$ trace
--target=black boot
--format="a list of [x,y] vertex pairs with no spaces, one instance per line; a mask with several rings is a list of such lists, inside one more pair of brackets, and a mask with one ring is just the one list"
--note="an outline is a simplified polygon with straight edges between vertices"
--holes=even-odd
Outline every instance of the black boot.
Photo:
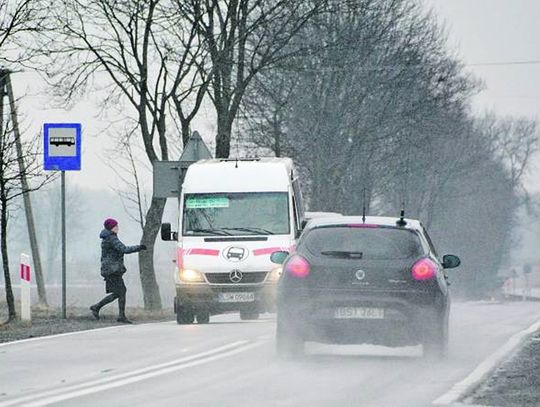
[[109,295],[105,297],[100,301],[96,304],[89,306],[93,316],[98,320],[100,319],[99,314],[100,309],[105,305],[115,300],[118,297],[114,294],[109,294]]
[[126,318],[125,314],[126,298],[125,294],[118,298],[119,310],[119,316],[117,320],[117,322],[129,324],[130,324],[134,323]]
[[93,305],[89,307],[91,311],[93,316],[94,316],[96,320],[98,320],[100,319],[99,314],[99,307],[98,309],[97,305]]

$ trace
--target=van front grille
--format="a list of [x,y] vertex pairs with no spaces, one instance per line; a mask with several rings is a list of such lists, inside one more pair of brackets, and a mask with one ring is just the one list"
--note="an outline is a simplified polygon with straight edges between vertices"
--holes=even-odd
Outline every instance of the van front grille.
[[231,281],[230,277],[230,273],[205,273],[205,277],[210,284],[247,284],[258,284],[263,282],[266,278],[267,272],[246,272],[242,274],[242,278],[239,282],[235,283]]

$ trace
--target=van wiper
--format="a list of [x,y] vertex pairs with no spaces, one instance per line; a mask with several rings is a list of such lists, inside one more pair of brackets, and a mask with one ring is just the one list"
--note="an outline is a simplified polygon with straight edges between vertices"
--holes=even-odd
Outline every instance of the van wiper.
[[255,234],[261,234],[263,231],[262,235],[263,234],[273,235],[275,233],[271,231],[263,228],[253,227],[227,227],[223,229],[242,231],[254,233]]
[[221,228],[214,229],[208,228],[197,228],[199,229],[194,229],[189,232],[200,233],[208,233],[216,235],[224,235],[231,236],[232,234],[226,231]]
[[338,257],[345,258],[360,259],[363,257],[363,252],[351,251],[324,251],[320,254],[327,256]]

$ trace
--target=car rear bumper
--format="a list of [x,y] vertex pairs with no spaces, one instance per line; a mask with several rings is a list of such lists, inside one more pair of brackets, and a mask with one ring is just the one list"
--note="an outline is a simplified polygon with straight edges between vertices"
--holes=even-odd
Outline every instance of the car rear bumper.
[[[303,340],[327,343],[349,344],[362,343],[379,344],[389,346],[400,346],[417,344],[421,343],[443,324],[447,321],[449,308],[448,297],[436,297],[417,294],[409,297],[410,293],[398,295],[357,293],[341,293],[339,295],[314,295],[308,295],[288,296],[286,301],[280,295],[277,302],[278,314],[278,323],[283,324],[301,334]],[[336,310],[341,307],[384,309],[384,317],[375,319],[362,317],[347,319],[336,318]]]
[[[256,285],[240,285],[236,284],[224,285],[196,284],[180,284],[176,286],[176,300],[175,305],[197,308],[204,308],[209,309],[211,313],[216,314],[231,311],[236,311],[244,309],[248,309],[259,312],[275,312],[276,284],[270,283]],[[220,293],[253,293],[254,301],[244,302],[220,302]]]

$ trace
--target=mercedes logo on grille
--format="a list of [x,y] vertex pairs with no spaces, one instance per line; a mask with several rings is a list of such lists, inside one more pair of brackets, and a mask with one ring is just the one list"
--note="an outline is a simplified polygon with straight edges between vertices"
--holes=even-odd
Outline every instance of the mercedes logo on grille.
[[361,270],[357,270],[355,274],[356,279],[361,281],[362,280],[365,278],[365,271]]
[[232,270],[229,274],[229,278],[232,283],[240,283],[243,277],[242,271],[234,269],[236,270]]

